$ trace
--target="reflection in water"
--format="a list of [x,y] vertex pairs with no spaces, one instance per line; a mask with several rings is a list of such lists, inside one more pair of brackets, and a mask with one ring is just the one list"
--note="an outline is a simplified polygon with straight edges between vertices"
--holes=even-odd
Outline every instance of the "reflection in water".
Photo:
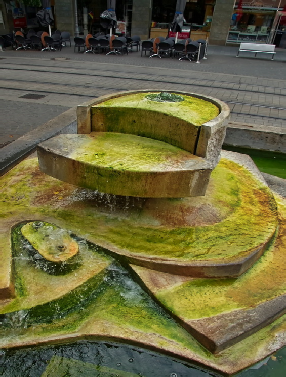
[[244,154],[248,154],[253,160],[261,172],[269,174],[282,178],[286,179],[286,155],[285,153],[266,151],[253,149],[236,147],[232,146],[224,146],[224,149]]
[[[75,377],[79,376],[106,377],[131,377],[135,376],[148,377],[201,377],[218,376],[217,374],[204,371],[178,361],[166,356],[161,355],[145,350],[126,345],[112,344],[103,342],[82,341],[71,344],[42,347],[20,350],[4,351],[0,351],[0,376],[7,377],[62,377],[66,376]],[[285,377],[286,363],[286,346],[275,354],[245,371],[236,375],[236,377]]]

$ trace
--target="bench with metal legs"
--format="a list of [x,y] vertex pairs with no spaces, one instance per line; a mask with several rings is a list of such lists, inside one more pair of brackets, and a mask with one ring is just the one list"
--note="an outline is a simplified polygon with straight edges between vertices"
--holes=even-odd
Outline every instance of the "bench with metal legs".
[[251,52],[255,54],[255,58],[257,55],[257,53],[263,53],[272,54],[272,56],[271,60],[273,60],[276,53],[275,50],[274,52],[276,46],[274,45],[268,44],[248,43],[240,43],[240,46],[238,51],[236,57],[238,57],[240,52]]

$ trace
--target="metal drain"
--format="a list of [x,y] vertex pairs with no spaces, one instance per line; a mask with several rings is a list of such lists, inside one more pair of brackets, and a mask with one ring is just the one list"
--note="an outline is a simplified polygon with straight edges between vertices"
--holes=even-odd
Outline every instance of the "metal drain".
[[41,99],[47,96],[45,95],[34,94],[30,93],[31,94],[26,94],[22,96],[21,96],[18,98],[32,99],[36,100]]

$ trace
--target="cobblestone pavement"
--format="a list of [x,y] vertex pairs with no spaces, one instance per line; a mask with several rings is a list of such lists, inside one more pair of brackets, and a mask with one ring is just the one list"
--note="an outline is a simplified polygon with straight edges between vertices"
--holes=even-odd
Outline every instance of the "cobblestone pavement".
[[118,91],[140,89],[178,90],[203,94],[219,98],[227,103],[231,110],[231,122],[248,125],[265,126],[279,133],[286,133],[286,50],[278,50],[273,62],[267,54],[262,54],[257,58],[252,57],[249,53],[236,58],[237,47],[227,47],[209,46],[207,61],[202,59],[201,64],[169,58],[149,58],[136,52],[121,56],[98,54],[86,54],[75,52],[73,47],[66,47],[61,51],[54,52],[26,51],[17,51],[7,50],[0,54],[0,109],[1,113],[0,132],[0,146],[4,146],[70,108],[96,97]]

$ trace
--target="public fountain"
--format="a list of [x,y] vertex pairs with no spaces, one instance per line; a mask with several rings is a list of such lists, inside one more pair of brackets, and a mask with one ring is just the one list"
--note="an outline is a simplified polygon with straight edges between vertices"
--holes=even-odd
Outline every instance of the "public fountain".
[[[1,211],[1,243],[2,247],[0,275],[1,345],[2,349],[70,343],[80,340],[106,340],[136,345],[205,367],[222,374],[233,374],[257,362],[286,344],[285,308],[286,246],[286,200],[271,192],[249,156],[228,152],[221,152],[229,110],[223,102],[209,97],[179,92],[134,91],[105,96],[78,107],[78,134],[57,136],[38,145],[38,160],[33,157],[25,159],[2,178]],[[44,377],[52,371],[63,366],[63,359],[51,358]],[[99,375],[121,374],[117,371],[102,370]],[[94,373],[92,364],[85,367]]]

